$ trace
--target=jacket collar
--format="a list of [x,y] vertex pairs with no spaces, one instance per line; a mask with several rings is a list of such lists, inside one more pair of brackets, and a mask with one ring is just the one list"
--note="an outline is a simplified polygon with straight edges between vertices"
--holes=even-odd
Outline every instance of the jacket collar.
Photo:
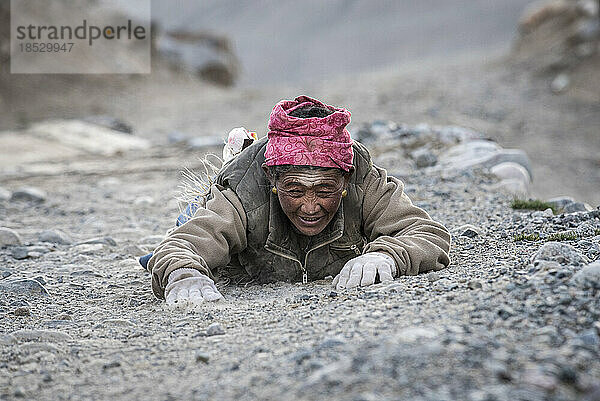
[[[297,258],[301,253],[298,247],[297,237],[303,234],[297,233],[293,226],[281,208],[278,197],[272,193],[270,194],[269,229],[269,233],[266,243],[267,245]],[[337,211],[332,220],[322,232],[313,237],[313,244],[310,249],[317,248],[342,236],[344,231],[344,201],[343,198]]]

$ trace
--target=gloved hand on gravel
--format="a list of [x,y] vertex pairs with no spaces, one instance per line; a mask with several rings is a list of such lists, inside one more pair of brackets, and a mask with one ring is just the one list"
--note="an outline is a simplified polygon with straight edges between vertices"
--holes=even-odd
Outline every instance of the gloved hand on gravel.
[[165,291],[165,298],[168,305],[182,304],[189,303],[197,305],[205,301],[216,301],[224,298],[217,289],[212,279],[196,270],[187,268],[181,268],[173,271],[169,274]]
[[332,284],[338,290],[360,286],[366,286],[374,284],[378,274],[380,282],[388,282],[393,280],[397,273],[397,269],[396,264],[393,258],[387,254],[379,252],[370,252],[354,258],[348,261],[344,266],[340,272],[334,279]]

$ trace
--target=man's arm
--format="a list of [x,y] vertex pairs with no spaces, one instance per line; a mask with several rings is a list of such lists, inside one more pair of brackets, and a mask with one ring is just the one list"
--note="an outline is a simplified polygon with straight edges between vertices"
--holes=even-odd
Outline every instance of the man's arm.
[[388,176],[385,170],[374,166],[365,181],[365,197],[363,203],[363,211],[364,229],[369,241],[363,252],[382,252],[392,256],[396,263],[399,275],[415,275],[424,271],[444,269],[450,262],[448,254],[450,246],[450,235],[447,229],[441,224],[431,219],[427,212],[413,205],[403,190],[404,186],[400,180]]
[[198,209],[191,220],[171,232],[155,250],[152,257],[148,263],[148,268],[152,273],[152,288],[155,295],[159,298],[163,298],[168,281],[169,274],[175,270],[182,268],[189,268],[194,269],[214,280],[211,269],[228,265],[232,253],[237,253],[246,248],[246,230],[247,224],[246,215],[240,200],[233,191],[214,184],[205,207]]

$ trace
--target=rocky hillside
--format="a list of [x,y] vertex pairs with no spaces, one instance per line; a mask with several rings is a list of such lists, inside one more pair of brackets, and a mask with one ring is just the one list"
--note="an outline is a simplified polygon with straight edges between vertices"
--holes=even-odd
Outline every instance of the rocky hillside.
[[85,150],[42,174],[25,169],[0,176],[0,377],[0,399],[238,399],[342,399],[365,400],[396,399],[427,400],[600,400],[600,210],[568,199],[515,203],[513,193],[528,189],[529,163],[523,151],[504,149],[473,131],[458,127],[405,126],[384,120],[354,128],[353,135],[371,147],[375,160],[403,179],[409,197],[446,225],[452,233],[451,266],[443,271],[396,279],[393,283],[340,292],[332,290],[331,279],[303,284],[284,284],[221,287],[226,300],[194,309],[170,309],[152,296],[149,276],[134,258],[153,248],[174,224],[179,209],[175,199],[182,166],[195,167],[199,146],[184,142],[161,147],[148,147],[104,157]]

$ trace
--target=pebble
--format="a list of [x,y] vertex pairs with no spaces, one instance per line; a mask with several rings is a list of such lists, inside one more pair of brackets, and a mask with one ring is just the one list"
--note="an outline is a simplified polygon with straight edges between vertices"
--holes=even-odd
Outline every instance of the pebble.
[[519,180],[527,184],[531,182],[531,178],[527,170],[521,165],[517,163],[513,162],[504,162],[496,165],[490,168],[490,173],[496,176],[501,180],[506,179],[514,179]]
[[465,236],[463,237],[473,238],[479,235],[480,235],[480,229],[477,227],[473,225],[469,224],[466,224],[461,226],[456,230],[459,234],[459,236]]
[[154,204],[155,202],[154,198],[153,198],[149,196],[140,196],[134,199],[134,205],[141,206],[148,206]]
[[593,209],[589,204],[581,202],[574,202],[567,204],[564,208],[564,212],[567,213],[583,212],[592,211]]
[[38,235],[38,240],[41,242],[46,242],[56,244],[69,245],[73,242],[69,235],[62,231],[57,229],[52,229],[50,230],[46,230],[42,232]]
[[563,73],[558,75],[553,79],[553,80],[550,86],[552,91],[557,94],[561,93],[567,89],[570,83],[570,79],[568,75]]
[[115,240],[111,237],[110,236],[107,236],[103,237],[97,237],[82,241],[81,241],[76,244],[77,246],[82,245],[99,244],[112,246],[116,246],[117,244]]
[[49,294],[45,287],[36,280],[26,279],[20,279],[18,280],[4,280],[0,281],[0,292],[4,292],[11,293],[12,295],[35,296],[35,295],[42,296],[48,296]]
[[573,246],[567,244],[551,241],[553,242],[548,242],[541,246],[539,250],[532,256],[531,261],[534,265],[538,261],[546,260],[549,261],[555,261],[563,265],[570,265],[577,266],[585,264],[589,262],[589,259],[585,256],[577,251]]
[[551,206],[558,210],[562,210],[563,209],[568,205],[575,202],[575,200],[571,197],[566,196],[562,196],[560,197],[555,197],[548,200],[547,201]]
[[427,274],[427,278],[430,283],[432,283],[440,279],[440,274],[436,272],[431,272]]
[[15,259],[20,260],[25,259],[29,256],[29,252],[27,248],[28,247],[14,247],[11,251],[11,256]]
[[13,270],[8,268],[0,267],[0,279],[4,279],[8,277],[13,274]]
[[104,248],[102,244],[79,244],[81,245],[77,245],[72,248],[76,253],[83,254],[95,254],[101,252]]
[[206,352],[204,352],[198,351],[200,352],[196,352],[195,357],[196,362],[198,363],[202,362],[200,363],[208,364],[210,357]]
[[417,167],[422,168],[434,166],[437,162],[437,156],[427,148],[421,148],[412,152],[411,156],[414,160]]
[[215,322],[215,323],[210,324],[206,330],[207,337],[208,336],[221,335],[225,334],[225,331],[219,323]]
[[8,246],[21,245],[22,241],[18,233],[11,229],[4,227],[0,227],[0,247]]
[[467,283],[467,287],[472,290],[481,289],[483,288],[482,282],[479,280],[471,280]]
[[19,341],[36,341],[45,342],[43,341],[52,342],[64,342],[74,340],[71,336],[65,333],[59,331],[51,330],[28,330],[24,329],[22,330],[18,330],[11,333],[10,334]]
[[17,316],[30,316],[31,314],[30,309],[26,307],[17,307],[13,312],[14,315]]
[[9,200],[11,196],[11,192],[2,187],[0,187],[0,201],[5,201]]
[[22,187],[13,192],[11,197],[11,201],[23,201],[40,203],[45,201],[47,196],[43,190],[33,187]]
[[600,261],[597,261],[584,267],[579,271],[571,278],[571,282],[576,285],[583,288],[587,288],[600,289]]

